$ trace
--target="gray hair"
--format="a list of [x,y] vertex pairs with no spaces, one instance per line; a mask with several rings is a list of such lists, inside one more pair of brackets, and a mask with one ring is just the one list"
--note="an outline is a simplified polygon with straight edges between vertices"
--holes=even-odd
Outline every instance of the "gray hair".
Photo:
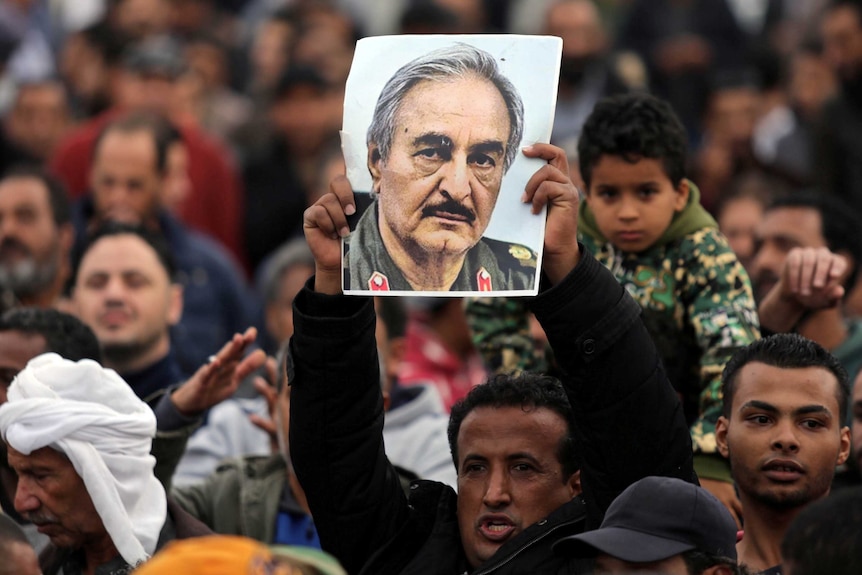
[[412,88],[421,81],[464,77],[474,74],[491,82],[500,92],[507,107],[510,121],[510,130],[503,165],[504,172],[508,170],[515,158],[523,133],[524,113],[523,102],[514,85],[501,73],[493,56],[486,52],[468,44],[459,43],[452,46],[432,51],[402,66],[386,83],[377,102],[367,136],[367,145],[376,144],[381,158],[388,159],[395,130],[395,119],[403,99]]
[[274,254],[266,261],[258,278],[258,290],[266,304],[271,304],[277,299],[281,280],[288,270],[296,266],[304,265],[314,269],[315,265],[314,257],[304,238],[299,237],[290,240],[280,246]]

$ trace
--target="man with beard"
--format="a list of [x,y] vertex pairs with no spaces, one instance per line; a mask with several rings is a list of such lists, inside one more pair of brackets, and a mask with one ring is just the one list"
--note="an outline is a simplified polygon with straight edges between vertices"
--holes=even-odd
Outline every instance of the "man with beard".
[[777,334],[760,340],[737,352],[726,366],[723,377],[724,411],[716,426],[716,436],[719,452],[730,460],[732,473],[738,489],[745,519],[745,534],[737,546],[739,561],[764,574],[781,574],[781,541],[794,518],[810,503],[824,497],[829,493],[835,467],[846,462],[850,453],[850,429],[842,423],[847,408],[849,387],[847,374],[835,357],[818,344],[797,334]]
[[60,183],[37,168],[21,167],[9,170],[0,181],[0,298],[0,310],[20,305],[43,307],[51,307],[57,302],[69,273],[69,256],[74,237],[73,229],[70,220],[70,210],[64,189]]
[[639,81],[646,82],[645,70],[635,57],[623,58],[608,54],[609,41],[598,8],[592,0],[561,0],[552,4],[546,12],[544,34],[560,37],[563,41],[558,95],[551,141],[566,149],[574,149],[584,122],[598,100],[603,97],[623,93],[642,86]]
[[372,180],[373,204],[362,214],[353,233],[345,240],[345,287],[354,290],[387,291],[490,291],[531,289],[536,278],[536,256],[528,247],[483,237],[499,195],[503,177],[516,156],[524,127],[524,106],[515,86],[498,69],[495,57],[465,43],[432,51],[405,64],[387,81],[376,104],[367,136],[368,167]]
[[862,223],[856,212],[837,198],[825,194],[801,193],[776,199],[768,206],[756,231],[756,249],[751,269],[761,326],[768,332],[795,332],[823,346],[840,361],[852,380],[862,367],[862,322],[846,316],[840,304],[845,295],[855,284],[862,255],[862,246],[857,235]]

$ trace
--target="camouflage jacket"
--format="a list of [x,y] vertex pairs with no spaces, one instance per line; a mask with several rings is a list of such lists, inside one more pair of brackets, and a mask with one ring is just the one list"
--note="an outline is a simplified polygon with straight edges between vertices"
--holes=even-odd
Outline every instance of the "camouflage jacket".
[[707,227],[654,247],[640,254],[627,254],[617,251],[610,242],[602,242],[583,232],[580,241],[612,272],[643,309],[642,318],[658,348],[671,381],[681,397],[691,429],[693,444],[696,451],[709,454],[716,452],[714,429],[722,408],[721,375],[725,364],[735,351],[760,337],[758,316],[749,278],[724,238],[715,228]]

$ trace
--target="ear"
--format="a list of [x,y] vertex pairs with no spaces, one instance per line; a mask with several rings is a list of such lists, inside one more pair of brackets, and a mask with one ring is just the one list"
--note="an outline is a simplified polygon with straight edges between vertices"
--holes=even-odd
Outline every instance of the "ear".
[[717,421],[715,431],[715,436],[718,452],[725,458],[729,458],[729,450],[727,444],[728,419],[723,416],[720,416]]
[[680,212],[684,209],[688,202],[690,191],[689,181],[687,179],[683,178],[675,189],[676,197],[674,204],[674,208],[676,212]]
[[381,168],[382,158],[378,146],[375,144],[370,144],[368,148],[368,166],[369,172],[372,178],[372,193],[379,193],[379,188],[381,177]]
[[840,449],[837,461],[837,465],[840,465],[846,462],[849,456],[851,447],[851,432],[849,427],[845,426],[840,429]]
[[581,476],[581,472],[582,471],[578,470],[570,476],[566,483],[570,490],[571,494],[571,498],[575,498],[582,493]]
[[176,325],[181,319],[183,308],[183,289],[181,285],[177,283],[172,283],[170,287],[168,314],[168,324],[172,326]]
[[64,261],[68,261],[74,242],[75,233],[73,225],[71,223],[67,223],[60,226],[58,230],[59,247],[61,255],[61,259]]

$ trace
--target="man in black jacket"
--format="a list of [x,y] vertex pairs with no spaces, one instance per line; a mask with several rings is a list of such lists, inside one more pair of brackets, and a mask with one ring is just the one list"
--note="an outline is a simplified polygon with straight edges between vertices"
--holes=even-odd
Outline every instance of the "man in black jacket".
[[525,155],[549,161],[528,182],[522,201],[532,204],[534,214],[547,205],[542,288],[530,305],[545,330],[566,375],[562,385],[541,377],[505,378],[475,389],[450,423],[450,441],[458,474],[459,495],[441,483],[414,482],[409,500],[401,493],[397,476],[385,456],[382,437],[383,413],[374,336],[375,317],[370,299],[341,296],[340,236],[347,233],[346,214],[354,213],[353,192],[345,178],[334,179],[330,192],[305,212],[304,231],[316,261],[316,275],[295,300],[291,418],[291,451],[296,472],[307,494],[323,548],[337,556],[349,573],[579,573],[587,570],[575,560],[554,555],[550,546],[561,537],[597,527],[610,502],[631,483],[647,475],[666,475],[694,482],[691,445],[679,402],[662,369],[654,345],[639,319],[640,309],[610,274],[576,243],[578,195],[569,178],[564,151],[539,143],[524,150]]

